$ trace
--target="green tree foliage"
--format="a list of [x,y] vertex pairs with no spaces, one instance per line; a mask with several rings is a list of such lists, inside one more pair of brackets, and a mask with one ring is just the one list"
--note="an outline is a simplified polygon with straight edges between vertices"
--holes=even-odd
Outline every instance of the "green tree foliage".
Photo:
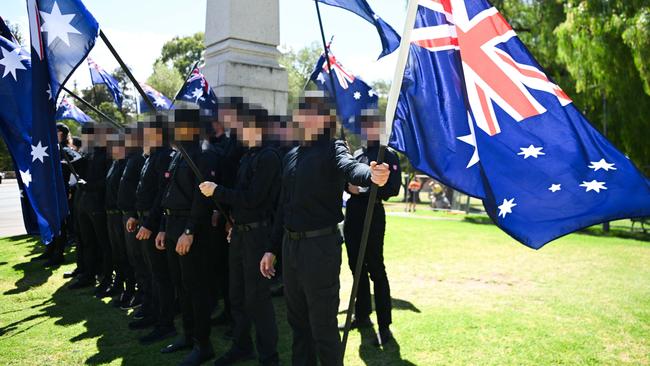
[[171,67],[164,63],[160,62],[156,62],[151,76],[147,79],[147,83],[152,87],[171,99],[173,99],[184,82],[184,77],[175,67]]
[[322,46],[317,42],[313,42],[309,46],[296,50],[290,48],[280,56],[280,64],[285,67],[288,73],[288,90],[289,108],[297,104],[299,98],[309,78],[318,59],[322,53]]
[[180,75],[186,75],[191,71],[190,69],[194,63],[200,60],[205,49],[203,32],[199,32],[191,36],[181,37],[175,37],[164,44],[161,52],[161,56],[156,60],[156,63],[162,63],[175,68]]

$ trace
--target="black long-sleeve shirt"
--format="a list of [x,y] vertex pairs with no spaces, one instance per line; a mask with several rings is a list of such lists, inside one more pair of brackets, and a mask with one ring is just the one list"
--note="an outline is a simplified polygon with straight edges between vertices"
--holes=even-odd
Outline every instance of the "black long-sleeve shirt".
[[79,169],[77,170],[80,176],[85,182],[85,184],[77,183],[78,190],[77,194],[83,195],[84,205],[90,205],[92,211],[100,211],[105,209],[105,202],[107,179],[106,181],[107,173],[112,163],[107,156],[106,149],[102,148],[94,148],[93,152],[85,155]]
[[365,187],[371,185],[371,172],[369,166],[358,162],[352,157],[347,147],[343,141],[320,140],[309,146],[298,146],[289,151],[283,160],[281,193],[275,217],[273,232],[271,240],[267,249],[276,254],[280,251],[284,228],[297,232],[312,231],[334,226],[343,220],[342,207],[342,195],[346,182]]
[[160,222],[162,212],[160,208],[160,205],[167,181],[166,172],[167,172],[171,161],[174,155],[174,151],[169,148],[159,148],[146,158],[140,174],[140,179],[136,191],[136,199],[135,208],[139,211],[146,211],[148,215],[142,224],[146,228],[153,231],[158,229]]
[[119,160],[114,160],[109,169],[107,173],[106,180],[106,189],[105,202],[107,210],[114,210],[118,209],[117,200],[118,202],[118,194],[120,182],[124,169],[126,165],[126,159],[121,159]]
[[136,198],[136,191],[141,171],[144,164],[145,158],[141,149],[131,152],[126,159],[126,165],[121,178],[119,186],[117,207],[121,210],[125,212],[132,217],[136,217],[136,210],[135,206]]
[[[389,166],[390,174],[387,183],[383,186],[378,188],[377,195],[377,203],[381,203],[383,200],[387,200],[391,197],[398,195],[401,187],[401,169],[399,159],[396,153],[391,149],[387,147],[384,154],[384,162]],[[376,161],[377,159],[379,148],[378,146],[371,146],[367,148],[358,149],[353,155],[354,159],[362,164],[369,165],[371,161]],[[369,189],[362,189],[359,194],[352,194],[348,202],[353,202],[357,201],[361,203],[367,204],[370,191]]]
[[280,182],[281,162],[279,153],[275,149],[267,147],[249,149],[242,158],[237,172],[236,181],[234,189],[230,189],[222,185],[218,186],[212,198],[231,207],[231,216],[236,224],[245,224],[268,220],[272,218],[280,189]]
[[[190,213],[185,228],[191,232],[195,232],[201,221],[207,221],[211,214],[213,205],[211,200],[203,195],[199,189],[199,184],[201,183],[180,153],[177,153],[172,160],[169,169],[171,176],[164,193],[161,204],[161,208],[177,211],[186,211]],[[215,166],[219,156],[211,149],[202,151],[199,147],[194,144],[186,144],[185,148],[191,158],[195,163],[202,174],[204,179],[218,183],[219,181],[219,169]]]

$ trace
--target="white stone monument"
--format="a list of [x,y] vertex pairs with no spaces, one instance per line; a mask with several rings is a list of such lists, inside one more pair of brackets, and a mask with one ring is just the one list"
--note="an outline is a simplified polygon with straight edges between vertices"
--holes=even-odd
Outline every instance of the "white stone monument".
[[279,0],[207,0],[207,13],[205,37],[206,48],[204,73],[218,96],[243,96],[251,103],[260,104],[274,114],[286,114],[288,95],[288,78],[286,70],[278,64],[280,53],[277,49],[280,40],[279,19]]

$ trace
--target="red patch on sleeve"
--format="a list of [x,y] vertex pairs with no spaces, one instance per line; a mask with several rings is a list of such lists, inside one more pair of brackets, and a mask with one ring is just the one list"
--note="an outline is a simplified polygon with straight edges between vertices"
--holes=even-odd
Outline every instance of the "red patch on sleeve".
[[169,178],[170,176],[170,172],[165,172],[164,176],[165,178]]

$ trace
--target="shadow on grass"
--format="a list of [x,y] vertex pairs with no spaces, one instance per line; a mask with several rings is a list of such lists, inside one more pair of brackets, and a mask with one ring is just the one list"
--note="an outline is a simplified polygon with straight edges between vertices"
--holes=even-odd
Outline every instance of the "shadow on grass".
[[[54,268],[45,268],[43,265],[44,262],[36,262],[26,261],[28,262],[17,263],[12,267],[18,272],[22,272],[22,278],[18,279],[15,284],[15,288],[5,291],[3,295],[12,295],[19,294],[40,286],[47,282],[47,281],[52,275]],[[7,241],[14,242],[23,241],[25,246],[30,246],[30,251],[28,257],[42,253],[45,248],[36,238],[25,235],[8,238]]]
[[380,348],[373,343],[377,338],[377,334],[373,328],[361,328],[359,331],[361,335],[361,343],[358,351],[360,359],[367,365],[371,366],[376,365],[406,366],[415,365],[415,364],[402,358],[399,344],[397,338]]
[[[416,313],[421,313],[421,311],[412,303],[406,300],[391,298],[392,309],[397,310],[401,310],[410,311]],[[342,309],[344,310],[340,310],[338,314],[343,314],[347,313],[347,309]],[[371,303],[374,304],[374,295],[372,295]]]

